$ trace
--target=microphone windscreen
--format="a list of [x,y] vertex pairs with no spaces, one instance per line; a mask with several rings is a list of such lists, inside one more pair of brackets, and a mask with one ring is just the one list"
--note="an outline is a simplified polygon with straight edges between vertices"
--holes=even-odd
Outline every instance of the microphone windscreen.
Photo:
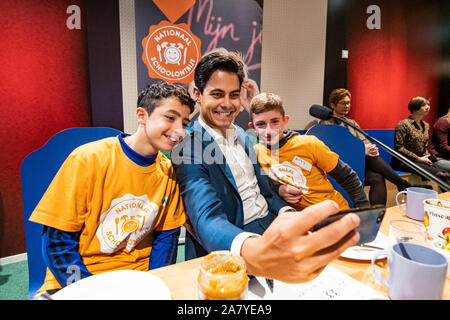
[[314,104],[316,105],[312,105],[309,110],[309,114],[314,117],[322,120],[326,120],[330,119],[332,114],[332,110],[330,108]]

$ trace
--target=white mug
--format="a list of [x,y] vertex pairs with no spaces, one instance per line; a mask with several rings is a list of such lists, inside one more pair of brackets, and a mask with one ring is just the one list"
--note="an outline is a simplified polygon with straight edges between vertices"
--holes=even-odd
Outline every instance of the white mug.
[[[380,251],[376,252],[372,258],[372,269],[376,278],[389,289],[389,295],[392,300],[438,300],[442,299],[448,264],[447,259],[441,254],[431,248],[412,243],[397,243],[388,250]],[[387,281],[379,275],[375,267],[375,262],[378,257],[388,255],[389,267],[389,280]]]
[[[424,211],[423,200],[433,198],[437,198],[438,193],[436,191],[428,189],[417,187],[410,187],[405,190],[399,192],[396,196],[396,202],[398,206],[404,211],[408,217],[420,221],[424,221]],[[399,196],[403,194],[407,195],[406,196],[406,205],[404,208],[399,202]]]

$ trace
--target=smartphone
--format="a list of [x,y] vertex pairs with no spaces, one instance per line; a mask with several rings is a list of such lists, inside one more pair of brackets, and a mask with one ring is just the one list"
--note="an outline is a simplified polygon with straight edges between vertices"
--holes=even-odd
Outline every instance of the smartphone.
[[357,245],[359,245],[370,242],[374,241],[377,235],[380,226],[385,214],[386,207],[382,205],[375,205],[370,207],[347,209],[349,210],[342,210],[335,214],[330,216],[313,227],[314,232],[315,231],[325,226],[338,220],[344,216],[350,213],[354,213],[358,215],[360,219],[360,225],[354,230],[359,232],[360,236],[360,239]]

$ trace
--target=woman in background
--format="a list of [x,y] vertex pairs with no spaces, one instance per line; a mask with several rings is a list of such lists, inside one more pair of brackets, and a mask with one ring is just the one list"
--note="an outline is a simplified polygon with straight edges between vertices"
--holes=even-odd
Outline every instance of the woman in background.
[[[370,143],[363,135],[343,122],[333,119],[321,120],[320,123],[325,124],[337,124],[345,127],[355,136],[363,141],[365,145],[365,185],[370,186],[369,199],[371,205],[379,204],[386,205],[387,197],[387,193],[385,179],[387,179],[391,182],[396,185],[399,191],[403,190],[412,185],[407,181],[398,176],[395,172],[379,155],[378,147],[374,144]],[[345,118],[348,122],[352,123],[355,127],[360,128],[356,121],[346,118],[346,117],[350,110],[351,100],[351,94],[349,90],[343,88],[333,90],[329,97],[329,103],[335,116]]]
[[[443,170],[436,167],[433,163],[434,157],[430,155],[428,151],[429,131],[429,124],[422,119],[428,114],[430,109],[430,99],[418,96],[411,99],[408,104],[408,108],[411,113],[409,117],[400,121],[395,128],[395,133],[394,148],[403,155],[425,170],[433,174],[448,183],[449,181],[449,174]],[[390,163],[394,169],[422,175],[393,157]]]
[[450,107],[447,114],[437,120],[433,126],[433,130],[431,142],[428,148],[429,153],[435,160],[434,164],[436,168],[444,170],[450,173],[450,146],[448,145],[449,139],[450,117]]

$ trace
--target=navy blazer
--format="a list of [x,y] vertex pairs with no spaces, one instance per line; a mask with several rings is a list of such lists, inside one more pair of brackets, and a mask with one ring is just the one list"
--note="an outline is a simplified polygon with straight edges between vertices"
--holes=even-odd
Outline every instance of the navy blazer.
[[[231,171],[218,145],[206,130],[196,121],[192,129],[185,137],[182,142],[175,147],[171,155],[186,212],[194,228],[198,242],[208,252],[219,250],[230,250],[233,239],[240,233],[245,231],[243,208],[243,204]],[[247,135],[242,128],[237,126],[237,140],[242,145],[253,163],[255,173],[261,193],[266,199],[273,220],[281,208],[289,205],[283,200],[270,188],[268,178],[257,160],[257,155]],[[186,241],[186,253],[194,249],[187,247],[193,245],[190,241]],[[261,234],[265,231],[261,226],[258,230],[252,229],[251,231]]]

